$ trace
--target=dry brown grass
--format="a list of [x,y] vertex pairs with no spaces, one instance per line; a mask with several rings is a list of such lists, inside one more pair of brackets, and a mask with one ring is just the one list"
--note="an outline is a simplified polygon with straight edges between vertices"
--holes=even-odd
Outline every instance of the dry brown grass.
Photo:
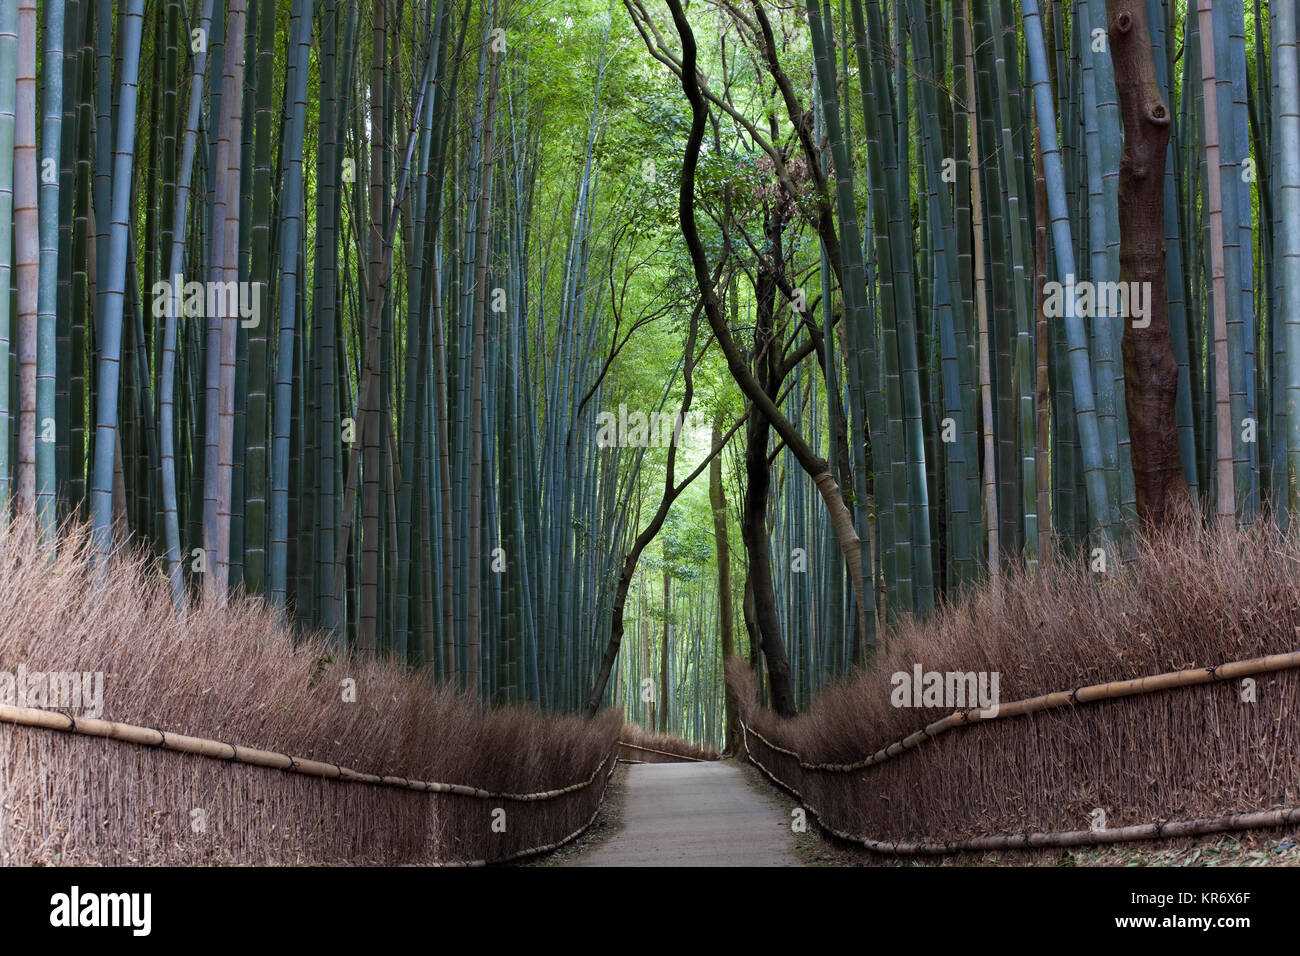
[[[958,728],[880,765],[852,774],[815,772],[749,738],[756,756],[782,780],[799,790],[834,828],[881,840],[951,840],[998,833],[1087,829],[1102,808],[1108,827],[1253,811],[1300,802],[1300,676],[1295,670],[1255,677],[1257,702],[1244,703],[1239,681],[1094,703]],[[1002,703],[1092,684],[1291,651],[1300,643],[1300,541],[1263,523],[1225,537],[1209,532],[1179,539],[1163,535],[1143,543],[1138,558],[1106,577],[1093,574],[1084,562],[1058,562],[1005,578],[1000,607],[986,591],[940,611],[928,622],[905,621],[883,637],[874,666],[822,691],[807,713],[785,722],[756,706],[753,675],[743,665],[729,670],[748,724],[810,763],[855,761],[907,735],[952,709],[892,707],[890,675],[920,663],[924,671],[999,672]]]
[[[318,638],[295,644],[272,611],[243,599],[226,608],[197,605],[181,618],[172,611],[167,583],[147,559],[121,554],[103,576],[91,568],[85,529],[70,529],[55,558],[40,551],[26,522],[0,529],[0,670],[104,672],[103,718],[231,742],[349,766],[353,769],[518,793],[565,787],[606,768],[622,721],[611,711],[594,721],[542,715],[527,707],[484,710],[474,700],[385,662],[333,659]],[[327,780],[92,738],[0,723],[0,863],[97,863],[252,864],[417,863],[498,859],[564,838],[588,822],[599,801],[607,775],[577,793],[541,802],[490,801]],[[492,812],[505,809],[505,832],[492,832]],[[342,683],[355,680],[356,703],[343,702]]]
[[620,747],[620,757],[630,760],[651,763],[687,762],[691,760],[717,760],[721,755],[712,748],[671,735],[651,733],[635,723],[625,723],[619,737],[620,743],[633,745]]

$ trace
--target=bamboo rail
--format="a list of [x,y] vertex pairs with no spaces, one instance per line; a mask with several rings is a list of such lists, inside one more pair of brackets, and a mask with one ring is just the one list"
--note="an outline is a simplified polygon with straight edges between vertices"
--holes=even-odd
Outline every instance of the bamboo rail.
[[860,760],[850,763],[808,763],[796,752],[769,741],[753,728],[748,729],[771,749],[797,759],[802,769],[826,772],[853,772],[877,764],[914,748],[924,741],[954,728],[1077,704],[1144,694],[1180,687],[1193,686],[1300,667],[1300,650],[1207,667],[1168,672],[1147,677],[1083,686],[1070,691],[1057,692],[999,705],[996,714],[982,716],[980,707],[957,711],[932,723]]
[[[600,811],[603,800],[603,791],[602,798],[587,821],[575,831],[558,841],[553,843],[527,849],[494,860],[456,861],[438,862],[431,865],[441,868],[480,867],[511,862],[520,859],[556,850],[574,840],[587,830],[595,820]],[[621,759],[617,757],[615,749],[609,771],[606,776],[606,786]],[[601,763],[602,768],[605,762],[609,762],[609,757]]]
[[353,783],[363,783],[421,792],[444,793],[475,798],[527,802],[551,799],[586,788],[597,778],[606,761],[602,761],[587,780],[561,788],[532,793],[498,793],[467,785],[415,780],[400,776],[368,774],[336,764],[139,726],[91,718],[78,718],[60,711],[0,705],[0,722],[111,739],[182,753]]
[[658,754],[684,760],[700,762],[711,762],[706,758],[668,752],[625,742],[620,740],[617,745],[621,746]]
[[914,841],[885,841],[846,832],[829,825],[815,807],[795,788],[778,777],[755,757],[747,741],[750,734],[774,751],[797,759],[802,769],[824,772],[848,772],[866,768],[914,748],[922,741],[955,727],[1083,703],[1140,695],[1173,688],[1193,686],[1300,667],[1300,650],[1217,665],[1081,687],[1072,691],[1058,692],[1000,705],[996,714],[982,717],[979,708],[957,711],[853,764],[806,763],[796,751],[779,746],[740,720],[745,757],[781,788],[792,794],[828,833],[877,853],[900,855],[940,855],[961,852],[1079,846],[1192,836],[1235,830],[1279,826],[1300,821],[1300,806],[1187,820],[1133,825],[1111,829],[1025,832],[938,842]]
[[1278,826],[1300,821],[1300,807],[1293,807],[1188,820],[1134,825],[1111,829],[1029,832],[988,836],[941,842],[906,841],[884,841],[846,832],[829,825],[818,810],[796,789],[779,778],[753,755],[748,746],[748,733],[753,733],[742,720],[740,724],[747,759],[776,784],[794,796],[815,819],[823,830],[841,839],[861,845],[872,852],[896,855],[942,855],[962,852],[1063,847],[1128,842],[1149,839],[1168,839],[1236,830]]

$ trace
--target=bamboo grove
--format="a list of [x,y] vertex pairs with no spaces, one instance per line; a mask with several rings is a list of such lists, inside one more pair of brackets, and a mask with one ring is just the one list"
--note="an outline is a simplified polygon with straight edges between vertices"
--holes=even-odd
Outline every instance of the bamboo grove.
[[[603,303],[588,297],[595,126],[578,172],[543,198],[576,190],[553,223],[535,214],[541,88],[507,44],[504,9],[453,3],[246,2],[73,2],[41,5],[5,4],[0,25],[0,120],[5,229],[3,267],[18,295],[0,319],[5,381],[3,495],[10,508],[36,509],[48,534],[66,517],[91,519],[100,552],[134,539],[154,549],[179,605],[241,592],[280,605],[304,629],[325,628],[341,648],[391,655],[496,698],[574,707],[607,601],[599,588],[611,548],[627,532],[620,504],[629,492],[615,455],[570,454],[578,399],[596,384]],[[42,121],[37,161],[32,110],[39,99]]]
[[[8,0],[0,3],[0,287],[0,497],[6,513],[33,511],[47,536],[68,520],[90,522],[100,556],[131,542],[153,551],[178,608],[244,595],[274,604],[304,632],[323,629],[338,651],[386,655],[496,700],[591,712],[610,702],[655,728],[722,744],[730,721],[722,660],[746,656],[763,674],[767,701],[787,715],[871,654],[883,627],[1064,550],[1118,568],[1142,523],[1286,521],[1300,503],[1300,291],[1300,78],[1296,0],[847,0],[573,3],[509,0]],[[628,413],[674,426],[666,442],[628,436]]]
[[[811,343],[818,363],[780,366],[764,387],[784,393],[779,449],[768,457],[781,489],[765,514],[776,576],[761,594],[750,565],[744,623],[765,652],[772,705],[787,714],[873,647],[876,627],[902,614],[922,615],[969,585],[997,586],[1004,567],[1033,565],[1053,551],[1082,552],[1100,574],[1118,571],[1140,526],[1188,520],[1286,523],[1293,508],[1297,417],[1286,358],[1296,274],[1288,222],[1294,199],[1295,4],[1139,2],[819,2],[784,12],[755,2],[715,4],[716,21],[670,2],[671,19],[628,0],[646,45],[694,101],[700,135],[686,146],[712,153],[719,124],[731,131],[737,152],[758,153],[772,180],[755,243],[740,217],[724,219],[706,196],[683,204],[683,222],[697,215],[703,235],[696,258],[740,232],[755,257],[756,350],[794,356]],[[857,541],[866,551],[866,627],[844,626],[856,615],[852,572],[808,573],[807,554],[833,566]],[[856,535],[844,535],[809,487],[822,466],[832,473],[853,513]],[[731,55],[687,49],[712,30],[731,41]],[[762,271],[775,270],[776,306],[763,316]],[[780,612],[763,620],[764,600]]]

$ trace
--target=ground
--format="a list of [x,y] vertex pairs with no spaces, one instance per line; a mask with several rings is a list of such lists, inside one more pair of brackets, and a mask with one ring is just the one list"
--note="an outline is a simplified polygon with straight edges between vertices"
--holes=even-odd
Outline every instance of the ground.
[[589,866],[803,866],[789,827],[787,810],[767,792],[750,786],[742,769],[733,760],[698,763],[632,764],[624,772],[620,826],[606,838],[592,841],[561,860],[558,865]]
[[732,759],[704,764],[620,764],[612,778],[596,820],[581,837],[557,851],[518,864],[548,866],[711,865],[838,866],[1300,866],[1300,841],[1292,831],[1248,831],[1208,838],[1064,849],[1051,849],[930,857],[887,857],[824,834],[810,814],[806,832],[790,831],[791,813],[799,804],[772,784],[748,761]]

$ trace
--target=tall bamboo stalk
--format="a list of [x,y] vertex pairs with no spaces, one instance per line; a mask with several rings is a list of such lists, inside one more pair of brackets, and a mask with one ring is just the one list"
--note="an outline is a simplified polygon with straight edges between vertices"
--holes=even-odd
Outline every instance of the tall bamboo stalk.
[[12,305],[8,291],[11,287],[13,263],[14,179],[14,150],[16,114],[16,82],[18,63],[18,9],[15,2],[0,3],[0,289],[5,291],[0,296],[0,520],[7,521],[10,509],[12,484],[10,447],[13,426],[11,412],[11,361]]
[[40,241],[38,202],[36,114],[37,110],[37,14],[35,0],[18,0],[18,55],[16,85],[15,134],[13,152],[14,174],[14,235],[18,314],[17,337],[18,389],[18,424],[15,492],[16,504],[23,511],[33,511],[35,506],[37,319],[40,264]]
[[122,331],[130,214],[131,182],[135,156],[135,127],[143,12],[143,0],[130,0],[121,18],[123,43],[122,71],[118,99],[118,121],[113,153],[111,192],[112,197],[109,251],[103,294],[104,310],[100,331],[102,335],[96,393],[96,423],[91,501],[94,550],[100,562],[106,559],[112,546],[115,463],[119,452],[118,441],[119,410],[118,387],[120,378]]
[[56,353],[59,270],[60,194],[58,176],[52,174],[62,161],[64,5],[63,0],[46,0],[43,53],[45,68],[42,107],[39,203],[39,287],[37,293],[35,411],[35,500],[41,531],[47,540],[52,539],[57,524],[56,493],[57,479],[55,390],[57,365]]
[[1203,95],[1204,146],[1207,174],[1207,210],[1213,315],[1215,457],[1216,461],[1216,518],[1222,526],[1235,522],[1236,506],[1234,463],[1234,435],[1229,368],[1227,287],[1225,273],[1224,234],[1219,146],[1218,102],[1215,72],[1213,6],[1211,0],[1197,0]]
[[995,466],[994,427],[987,296],[985,281],[983,204],[981,190],[979,136],[975,102],[974,42],[970,24],[970,0],[963,0],[966,13],[966,81],[967,108],[971,121],[969,143],[971,178],[971,208],[974,233],[974,274],[980,362],[980,390],[983,419],[984,469],[984,502],[988,552],[987,556],[989,581],[996,600],[1000,594],[1001,581],[997,484]]
[[1287,505],[1290,516],[1300,514],[1300,44],[1297,33],[1297,12],[1294,5],[1282,2],[1270,4],[1270,28],[1277,79],[1278,109],[1277,137],[1278,177],[1278,197],[1281,226],[1274,235],[1281,293],[1277,314],[1285,317],[1285,373],[1287,404]]

